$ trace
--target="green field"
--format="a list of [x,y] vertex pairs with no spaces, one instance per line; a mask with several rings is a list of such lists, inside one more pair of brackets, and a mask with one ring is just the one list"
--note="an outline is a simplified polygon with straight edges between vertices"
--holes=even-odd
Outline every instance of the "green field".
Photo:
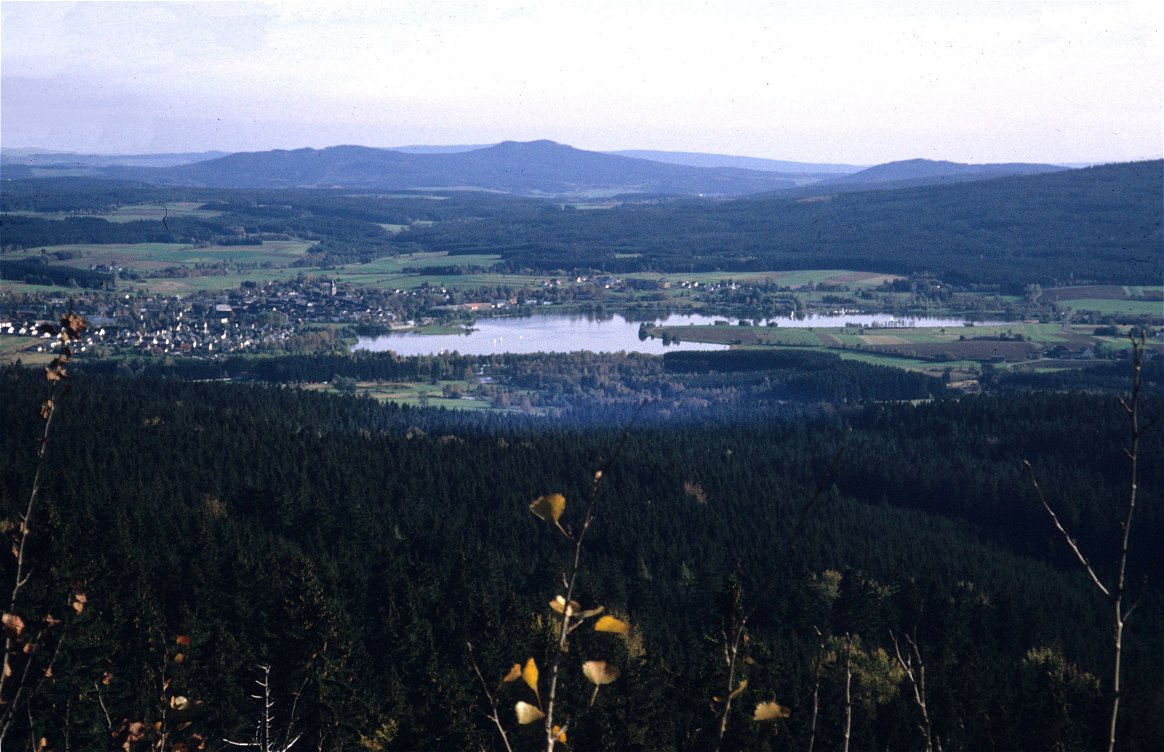
[[36,353],[36,346],[47,344],[49,341],[40,338],[15,336],[0,334],[0,363],[11,363],[18,359],[27,364],[47,364],[55,355],[50,352]]
[[109,244],[85,244],[50,246],[39,249],[13,254],[14,258],[29,257],[60,252],[74,256],[55,263],[62,266],[99,265],[114,266],[132,270],[146,276],[152,271],[178,266],[193,268],[199,265],[214,264],[239,265],[265,265],[285,267],[304,255],[312,243],[308,241],[288,240],[284,241],[267,241],[257,245],[231,246],[198,246],[186,244],[161,243]]
[[[356,394],[370,397],[380,402],[390,402],[414,406],[442,407],[450,409],[478,411],[495,409],[489,401],[469,398],[450,398],[444,396],[443,391],[446,386],[453,385],[468,386],[462,381],[442,381],[436,384],[424,382],[375,382],[369,381],[357,383]],[[338,393],[333,385],[316,383],[305,385],[308,390]]]
[[843,285],[853,288],[866,288],[879,286],[885,282],[897,279],[897,275],[841,270],[796,270],[792,271],[757,272],[705,272],[689,274],[685,273],[642,273],[638,272],[625,275],[626,279],[638,279],[650,281],[665,279],[674,285],[683,282],[697,282],[702,285],[713,285],[729,280],[739,283],[757,284],[767,281],[780,286],[792,288],[801,288],[816,284],[830,284]]
[[948,368],[965,370],[987,361],[1003,361],[1012,364],[1040,359],[1045,350],[1061,345],[1077,352],[1088,348],[1125,349],[1131,346],[1126,336],[1096,337],[1093,325],[1064,326],[1060,324],[1023,323],[1003,325],[932,328],[837,328],[745,327],[721,325],[656,327],[652,332],[659,338],[665,333],[681,341],[709,343],[749,347],[790,347],[800,349],[828,349],[844,357],[872,363],[932,372]]
[[1156,300],[1098,299],[1087,299],[1069,300],[1063,301],[1058,304],[1060,308],[1068,308],[1075,311],[1089,311],[1107,315],[1151,316],[1164,318],[1164,301]]
[[199,202],[175,202],[163,204],[140,204],[120,206],[111,212],[94,215],[100,218],[112,222],[120,223],[144,220],[162,221],[167,218],[178,217],[187,217],[208,218],[221,216],[222,212],[202,209],[203,204]]
[[496,265],[502,257],[492,254],[460,255],[453,256],[443,253],[418,253],[381,258],[365,264],[351,264],[338,267],[326,272],[338,281],[365,287],[408,290],[415,289],[425,285],[450,289],[472,289],[488,286],[505,286],[518,287],[539,283],[542,278],[530,275],[511,275],[487,272],[470,274],[417,274],[404,272],[408,268],[441,267],[471,267],[488,268]]
[[124,223],[134,221],[161,221],[165,219],[179,217],[208,218],[221,216],[222,212],[202,209],[203,202],[174,202],[162,204],[134,204],[119,206],[111,211],[88,214],[81,214],[74,212],[56,212],[18,211],[13,213],[42,219],[59,220],[84,216],[96,218],[115,223]]

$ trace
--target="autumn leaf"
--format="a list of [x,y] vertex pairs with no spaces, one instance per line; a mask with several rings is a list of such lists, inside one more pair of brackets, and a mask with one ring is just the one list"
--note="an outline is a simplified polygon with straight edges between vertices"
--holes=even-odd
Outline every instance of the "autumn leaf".
[[758,703],[754,712],[753,719],[759,722],[763,722],[786,718],[791,715],[791,709],[782,706],[774,701]]
[[88,326],[86,320],[82,317],[73,313],[69,313],[61,318],[60,322],[64,339],[79,339],[81,334]]
[[190,704],[188,699],[184,696],[177,695],[170,698],[169,704],[171,708],[177,711],[185,710]]
[[515,663],[507,674],[503,679],[503,683],[510,683],[522,677],[523,673],[521,663]]
[[175,644],[182,647],[189,647],[191,643],[190,637],[186,635],[178,635],[175,639]]
[[522,677],[524,681],[534,692],[538,697],[538,687],[539,671],[535,661],[531,656],[527,661],[522,671]]
[[566,500],[562,494],[554,493],[537,498],[530,505],[531,512],[540,519],[558,524],[566,505]]
[[620,670],[615,666],[604,661],[592,660],[584,663],[582,668],[585,675],[591,682],[599,686],[611,683],[619,678],[620,674]]
[[518,701],[515,705],[515,709],[517,720],[520,725],[526,725],[545,717],[545,714],[537,707],[523,701]]
[[16,614],[4,613],[2,619],[3,632],[6,638],[11,639],[19,638],[25,629],[25,624],[22,618]]
[[589,705],[593,706],[601,686],[611,683],[620,677],[620,669],[604,661],[591,660],[584,663],[582,667],[584,675],[595,685],[594,691],[590,699]]
[[554,737],[554,741],[564,744],[567,742],[566,729],[554,724],[552,728],[552,733]]
[[71,606],[78,615],[84,611],[87,601],[87,596],[82,593],[76,593]]
[[564,596],[558,595],[549,604],[552,610],[560,614],[564,613],[569,616],[575,615],[581,608],[580,604],[572,600],[567,605]]
[[594,631],[612,633],[623,635],[628,634],[630,628],[628,624],[610,615],[600,617],[594,626]]

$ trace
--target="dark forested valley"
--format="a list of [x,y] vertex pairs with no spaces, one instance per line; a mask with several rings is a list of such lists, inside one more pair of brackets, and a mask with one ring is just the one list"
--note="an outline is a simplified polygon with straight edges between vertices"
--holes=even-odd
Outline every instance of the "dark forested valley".
[[[557,654],[549,637],[570,543],[529,510],[534,498],[560,492],[568,502],[560,523],[576,532],[598,468],[604,469],[574,597],[586,607],[601,604],[631,628],[624,636],[580,630],[570,638],[557,700],[573,746],[583,749],[714,749],[726,683],[724,636],[745,612],[748,638],[733,680],[746,680],[723,736],[724,749],[839,749],[847,728],[854,749],[924,749],[929,737],[946,750],[1093,749],[1105,742],[1111,657],[1109,611],[1046,517],[1022,464],[1026,460],[1102,578],[1113,577],[1129,474],[1126,418],[1114,391],[1129,385],[1127,360],[1076,384],[999,381],[984,395],[915,403],[751,393],[746,401],[668,402],[675,394],[587,401],[548,417],[417,409],[290,387],[308,361],[286,359],[282,378],[223,384],[144,370],[74,369],[67,394],[57,393],[43,476],[36,480],[39,421],[50,386],[40,369],[7,368],[2,374],[0,480],[7,537],[19,538],[19,514],[39,483],[19,609],[5,617],[6,638],[34,646],[11,661],[28,712],[4,719],[14,749],[43,738],[52,749],[96,749],[164,736],[169,749],[220,748],[223,739],[250,740],[260,705],[251,697],[265,665],[276,717],[309,745],[327,749],[503,749],[466,643],[492,691],[511,666],[533,657],[545,673]],[[1130,544],[1129,595],[1138,603],[1125,635],[1120,749],[1155,750],[1164,734],[1164,611],[1159,554],[1164,528],[1162,435],[1151,430],[1139,444],[1139,507]],[[499,689],[500,718],[515,749],[544,747],[539,724],[518,726],[511,707],[535,698],[520,680]],[[590,689],[578,666],[600,653],[623,672],[588,708]],[[924,664],[928,737],[910,681],[894,658],[894,644]],[[1161,415],[1158,366],[1150,364],[1140,409],[1145,421]],[[706,355],[690,354],[667,365],[673,376],[711,378]],[[433,361],[367,356],[362,367],[432,369]],[[752,721],[752,707],[773,700],[791,713],[772,724]],[[745,357],[722,373],[762,370],[779,381],[779,362],[749,363]],[[628,377],[637,368],[612,357],[604,367]],[[836,380],[871,378],[841,370]],[[4,556],[7,582],[17,563]]]

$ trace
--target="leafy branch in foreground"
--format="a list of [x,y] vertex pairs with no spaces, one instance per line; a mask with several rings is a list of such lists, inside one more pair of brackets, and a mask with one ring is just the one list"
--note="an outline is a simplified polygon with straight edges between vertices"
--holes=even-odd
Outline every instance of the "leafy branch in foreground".
[[1107,750],[1113,752],[1116,746],[1118,716],[1121,697],[1121,664],[1123,631],[1138,602],[1124,608],[1124,599],[1127,592],[1127,569],[1131,528],[1137,501],[1139,443],[1145,432],[1151,428],[1155,421],[1142,424],[1140,420],[1140,402],[1142,387],[1142,371],[1146,340],[1142,329],[1137,337],[1131,334],[1133,374],[1130,397],[1119,399],[1128,421],[1129,442],[1124,451],[1129,461],[1127,494],[1120,525],[1121,541],[1115,578],[1106,584],[1081,549],[1076,539],[1063,525],[1054,509],[1047,500],[1037,480],[1032,463],[1024,460],[1031,484],[1043,508],[1096,589],[1107,599],[1112,610],[1112,638],[1113,652],[1111,675],[1111,701]]
[[[750,610],[744,611],[742,587],[736,579],[731,585],[721,632],[723,661],[725,666],[726,681],[724,695],[712,697],[712,707],[717,715],[717,734],[712,748],[717,752],[721,749],[727,732],[733,701],[744,693],[748,685],[747,679],[742,677],[737,680],[737,675],[752,660],[745,654],[749,643],[748,623],[755,612],[755,606]],[[806,518],[826,489],[845,452],[846,445],[842,444],[835,454],[812,495],[801,508],[787,542],[782,563],[790,561],[795,552],[796,542]],[[789,718],[792,710],[772,700],[759,702],[753,711],[753,720],[759,722],[774,722]],[[761,604],[771,593],[763,590],[761,596],[756,602]]]
[[[548,677],[543,681],[536,659],[529,657],[524,664],[515,663],[492,692],[474,657],[472,645],[468,645],[469,659],[490,705],[489,718],[496,728],[506,749],[512,751],[511,740],[500,717],[498,696],[504,685],[521,681],[530,691],[533,702],[518,700],[514,706],[517,724],[528,725],[541,721],[544,729],[544,744],[547,752],[552,752],[556,744],[566,744],[569,724],[555,723],[561,715],[559,691],[563,656],[567,654],[569,636],[592,619],[592,631],[627,638],[632,630],[626,621],[607,613],[603,605],[585,608],[575,599],[585,539],[595,519],[595,510],[607,470],[619,457],[629,435],[629,430],[622,435],[612,457],[593,473],[589,497],[580,524],[569,528],[562,523],[567,504],[564,494],[554,493],[540,496],[528,505],[531,513],[540,520],[551,524],[573,546],[568,567],[561,577],[565,592],[556,596],[547,604],[554,613],[554,636],[547,668]],[[582,674],[594,687],[587,707],[593,707],[602,686],[615,682],[621,675],[621,668],[607,660],[586,660],[581,665]]]
[[[30,707],[31,700],[45,681],[51,679],[70,619],[84,611],[88,597],[76,589],[68,595],[64,621],[51,613],[34,615],[22,613],[26,608],[21,597],[33,574],[29,559],[34,518],[48,464],[46,460],[52,428],[61,397],[68,391],[66,366],[73,355],[73,343],[78,342],[88,325],[84,318],[70,312],[61,318],[58,326],[43,324],[39,331],[55,338],[56,355],[45,368],[45,377],[50,385],[49,394],[39,409],[43,427],[37,451],[34,476],[25,509],[16,521],[0,520],[0,532],[13,536],[10,550],[15,562],[8,602],[2,616],[4,643],[3,667],[0,673],[0,748],[18,718],[27,716],[31,734],[36,723]],[[49,656],[42,661],[37,658],[41,655]]]

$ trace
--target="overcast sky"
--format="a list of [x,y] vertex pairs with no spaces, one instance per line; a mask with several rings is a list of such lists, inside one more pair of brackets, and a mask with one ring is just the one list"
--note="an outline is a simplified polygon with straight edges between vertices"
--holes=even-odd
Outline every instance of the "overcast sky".
[[801,161],[867,164],[919,157],[967,162],[1105,162],[1157,158],[1164,150],[1164,14],[1140,2],[1029,3],[989,2],[667,2],[390,0],[371,4],[321,3],[2,2],[0,138],[4,147],[37,147],[99,154],[218,150],[241,151],[337,145],[478,144],[545,138],[591,150],[648,149],[709,152]]

